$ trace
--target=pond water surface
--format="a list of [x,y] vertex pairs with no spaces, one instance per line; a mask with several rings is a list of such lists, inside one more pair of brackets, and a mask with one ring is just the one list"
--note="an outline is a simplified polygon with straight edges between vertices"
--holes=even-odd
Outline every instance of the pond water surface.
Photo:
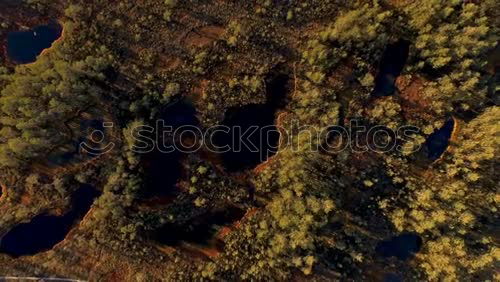
[[32,255],[49,250],[64,239],[71,229],[89,210],[92,204],[99,193],[91,185],[82,185],[72,196],[72,208],[69,212],[62,216],[47,215],[45,214],[36,216],[29,223],[22,223],[14,227],[0,239],[0,252],[16,257],[28,255]]
[[226,152],[222,154],[222,158],[227,171],[234,172],[252,168],[265,161],[276,153],[278,149],[280,134],[275,124],[277,110],[284,106],[284,102],[287,92],[287,85],[289,78],[286,74],[278,73],[268,77],[266,81],[266,86],[267,100],[265,104],[251,104],[240,107],[229,108],[226,112],[222,125],[227,126],[230,130],[226,133],[220,133],[215,135],[213,140],[216,146],[231,148]]
[[8,33],[7,38],[7,55],[9,59],[16,63],[21,64],[31,63],[36,61],[37,56],[41,54],[43,50],[51,47],[53,42],[60,38],[62,31],[62,27],[56,22],[54,21],[46,25],[37,26],[31,30],[25,31],[17,31]]
[[445,152],[448,147],[450,139],[452,135],[455,123],[453,119],[449,119],[444,125],[444,126],[432,133],[426,140],[425,145],[428,151],[428,158],[432,160],[436,160],[440,158],[443,153]]
[[[143,196],[147,197],[158,196],[174,196],[178,192],[175,186],[181,176],[183,171],[181,161],[186,154],[178,150],[169,153],[166,148],[156,146],[155,150],[145,156],[146,185],[146,189]],[[196,126],[200,123],[196,117],[196,110],[193,105],[186,100],[182,99],[166,107],[160,115],[160,120],[164,122],[164,127],[171,127],[173,131],[182,126]],[[165,135],[165,146],[173,145],[174,140],[172,135]],[[161,132],[162,128],[157,128],[158,132]],[[163,143],[164,138],[160,138],[160,142]]]
[[402,276],[396,273],[389,273],[384,276],[384,282],[403,282]]
[[178,246],[183,242],[187,242],[202,245],[209,245],[211,240],[213,239],[217,232],[221,227],[229,225],[241,219],[244,215],[245,211],[236,207],[230,207],[223,210],[215,211],[195,219],[190,222],[185,223],[181,225],[173,224],[168,224],[163,226],[154,232],[153,238],[156,242],[170,246]]
[[252,104],[241,107],[228,109],[226,115],[223,125],[229,127],[230,131],[227,133],[216,134],[214,140],[217,146],[221,147],[228,146],[229,150],[221,155],[227,171],[234,172],[252,168],[263,162],[276,153],[280,134],[274,124],[275,118],[274,109],[268,105],[264,104]]
[[393,94],[396,90],[395,83],[397,78],[401,73],[406,63],[409,54],[409,50],[410,42],[404,40],[400,40],[395,43],[389,44],[383,54],[378,73],[375,79],[375,87],[372,93],[373,97],[389,96]]
[[411,233],[403,233],[402,235],[396,236],[384,241],[378,243],[376,247],[376,253],[384,257],[395,257],[401,260],[406,260],[414,256],[420,249],[422,245],[422,239],[418,235]]

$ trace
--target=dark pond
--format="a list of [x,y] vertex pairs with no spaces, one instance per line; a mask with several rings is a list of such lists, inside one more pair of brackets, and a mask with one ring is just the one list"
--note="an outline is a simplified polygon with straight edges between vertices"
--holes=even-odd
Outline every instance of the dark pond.
[[400,40],[395,43],[389,44],[383,54],[381,62],[378,73],[375,79],[375,86],[371,96],[377,97],[388,96],[392,95],[396,91],[395,82],[397,78],[401,73],[404,67],[409,54],[409,50],[410,42],[404,40]]
[[190,222],[185,223],[181,225],[173,224],[164,225],[153,234],[153,239],[159,243],[171,246],[178,246],[183,242],[187,242],[202,245],[209,245],[211,240],[212,240],[221,227],[229,225],[241,219],[244,215],[245,211],[236,207],[231,207],[221,211],[217,211],[195,219]]
[[229,127],[229,133],[217,133],[214,138],[215,144],[220,147],[229,146],[230,149],[226,152],[222,153],[222,158],[227,171],[234,172],[252,168],[263,162],[276,153],[279,140],[279,133],[274,123],[275,117],[273,108],[268,105],[252,104],[237,108],[231,108],[226,111],[226,117],[222,125]]
[[284,74],[277,74],[267,78],[266,85],[267,100],[265,104],[251,104],[240,107],[229,108],[226,112],[222,125],[229,127],[229,132],[226,133],[220,132],[214,135],[214,144],[219,147],[224,147],[231,148],[226,152],[222,153],[222,158],[227,171],[234,172],[252,168],[265,161],[276,153],[278,148],[280,135],[275,123],[276,114],[277,110],[283,106],[284,101],[287,91],[288,76]]
[[425,143],[428,153],[428,158],[432,160],[438,159],[446,150],[449,144],[449,140],[452,134],[454,126],[454,120],[450,119],[445,123],[443,127],[437,130],[430,135],[427,139]]
[[[174,196],[177,192],[175,186],[182,173],[182,169],[181,160],[186,154],[176,150],[172,152],[168,152],[166,148],[157,143],[155,150],[145,156],[146,186],[144,193],[144,197],[161,196]],[[197,126],[199,122],[196,117],[196,111],[192,104],[183,99],[175,102],[165,108],[160,116],[160,120],[164,121],[164,127],[172,127],[172,131],[182,126]],[[172,135],[166,134],[165,146],[173,145],[174,139]],[[163,130],[157,126],[158,133]],[[164,138],[160,138],[160,143],[163,143]]]
[[74,225],[87,213],[99,192],[89,185],[83,185],[72,195],[72,210],[62,216],[44,215],[39,215],[35,217],[28,223],[23,223],[16,226],[3,236],[0,241],[0,252],[16,257],[27,255],[32,255],[44,251],[49,250],[64,239]]
[[411,233],[405,233],[385,241],[379,242],[376,247],[376,253],[384,257],[395,257],[401,260],[405,260],[412,257],[420,250],[422,243],[422,239],[418,235]]
[[57,40],[62,35],[62,27],[55,21],[45,25],[38,26],[31,30],[25,31],[20,31],[12,32],[7,35],[7,56],[16,63],[23,64],[34,62],[44,49],[50,48],[53,42]]
[[403,282],[401,275],[394,273],[389,273],[385,275],[383,281],[386,282]]

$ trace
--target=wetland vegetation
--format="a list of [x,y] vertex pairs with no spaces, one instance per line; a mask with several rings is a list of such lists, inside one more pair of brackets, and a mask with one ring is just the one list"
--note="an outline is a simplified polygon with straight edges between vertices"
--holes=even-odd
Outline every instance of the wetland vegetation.
[[[498,237],[500,110],[498,105],[499,35],[498,1],[434,0],[358,0],[250,1],[140,0],[104,1],[90,0],[0,0],[0,180],[0,277],[55,277],[94,281],[218,280],[419,281],[498,281],[496,266],[500,256]],[[217,126],[230,126],[230,132],[216,134],[213,142],[220,147],[230,144],[228,152],[215,152],[195,135],[157,135],[159,129],[197,128],[202,134]],[[258,147],[256,151],[236,148],[230,135],[238,126],[242,132],[254,126],[264,131],[247,139]],[[377,127],[392,130],[410,126],[416,128],[403,136],[369,136],[367,131]],[[325,140],[311,138],[332,127],[343,127],[351,138],[330,136]],[[160,145],[182,144],[178,149],[199,145],[197,151],[181,150],[166,153]],[[371,150],[375,144],[394,141],[391,150]],[[328,151],[324,145],[346,144],[345,150]],[[157,131],[137,131],[147,127]]]

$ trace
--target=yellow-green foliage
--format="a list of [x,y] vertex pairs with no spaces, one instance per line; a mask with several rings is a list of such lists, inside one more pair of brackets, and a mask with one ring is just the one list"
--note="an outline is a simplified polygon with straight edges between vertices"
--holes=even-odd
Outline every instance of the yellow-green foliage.
[[313,125],[321,129],[322,127],[337,124],[338,120],[338,115],[339,105],[336,101],[336,94],[331,90],[316,87],[311,83],[304,81],[301,85],[297,92],[293,97],[293,103],[295,104],[294,111],[298,120],[301,122],[300,125]]
[[[485,253],[477,255],[472,255],[467,249],[464,239],[462,239],[445,236],[434,241],[428,242],[422,253],[417,255],[418,259],[421,260],[420,267],[422,267],[427,275],[428,279],[432,281],[456,281],[464,278],[467,274],[476,272],[488,266],[492,267],[492,265],[500,259],[500,248],[493,246]],[[493,238],[485,238],[480,242],[483,244],[493,245]]]
[[491,25],[491,21],[486,15],[483,4],[466,3],[465,1],[457,0],[451,1],[428,0],[424,1],[413,2],[404,9],[408,15],[410,26],[415,30],[416,34],[415,46],[419,60],[417,67],[422,68],[426,65],[434,69],[446,70],[445,74],[436,80],[427,84],[424,94],[433,100],[433,108],[438,112],[451,110],[451,104],[455,101],[466,101],[470,104],[478,104],[481,98],[485,95],[486,91],[484,82],[486,78],[482,70],[486,66],[485,53],[496,45],[498,38],[497,29]]
[[376,1],[370,4],[364,4],[356,3],[346,12],[340,14],[333,23],[328,25],[307,42],[303,49],[302,54],[303,61],[310,65],[313,68],[305,74],[313,82],[319,84],[323,82],[325,77],[325,70],[333,67],[350,54],[358,54],[367,58],[378,52],[384,48],[388,40],[389,36],[387,27],[391,22],[391,17],[393,13],[389,10],[384,10]]
[[463,70],[467,70],[474,65],[482,64],[474,59],[496,44],[495,39],[492,33],[492,29],[488,24],[488,19],[481,10],[480,6],[472,3],[464,4],[464,1],[457,0],[452,1],[428,0],[424,1],[414,2],[405,9],[410,17],[409,23],[418,33],[415,44],[420,56],[423,60],[421,64],[428,63],[434,68],[440,68],[451,64]]
[[18,67],[15,73],[8,77],[8,84],[1,90],[0,105],[0,137],[2,141],[0,145],[0,166],[13,166],[35,157],[39,157],[55,147],[66,142],[69,137],[64,123],[74,117],[77,112],[91,105],[92,101],[103,91],[91,83],[88,78],[99,79],[103,78],[101,72],[109,62],[101,57],[87,57],[84,61],[66,62],[55,49],[49,54],[42,56],[33,64]]
[[387,36],[384,32],[385,30],[384,23],[389,19],[393,12],[390,11],[384,11],[377,1],[375,1],[371,4],[355,5],[355,8],[339,16],[333,24],[319,35],[323,41],[336,41],[345,44],[350,42],[355,44],[368,42],[375,40],[379,40]]
[[123,128],[124,145],[124,149],[128,164],[132,167],[136,166],[139,162],[139,159],[133,149],[136,144],[138,140],[138,131],[140,127],[144,125],[144,121],[140,120],[135,120],[130,122],[124,130]]
[[[276,192],[263,211],[245,224],[241,230],[230,235],[226,246],[227,260],[235,261],[227,264],[234,266],[239,264],[240,279],[262,279],[266,277],[279,277],[283,279],[289,276],[291,269],[299,269],[305,274],[311,274],[312,268],[315,262],[314,253],[317,241],[317,229],[327,223],[330,215],[335,210],[335,202],[331,199],[330,190],[333,184],[328,181],[320,171],[311,167],[311,162],[320,158],[319,153],[295,152],[288,148],[280,152],[279,169],[278,174],[271,177],[276,186]],[[267,170],[262,173],[273,173]],[[249,246],[242,249],[243,244]],[[246,242],[250,240],[250,245]]]
[[234,20],[229,23],[226,34],[226,40],[229,45],[234,47],[235,46],[240,42],[247,40],[247,37],[248,31],[244,24],[244,23]]
[[[228,260],[235,260],[239,263],[247,266],[240,266],[240,279],[262,279],[266,277],[279,277],[284,279],[289,276],[291,269],[299,269],[305,274],[311,274],[315,261],[314,251],[318,240],[317,233],[318,228],[324,226],[335,209],[335,203],[332,197],[332,190],[334,185],[325,174],[324,167],[329,160],[316,151],[311,151],[311,145],[318,145],[317,140],[311,139],[309,133],[304,132],[293,137],[288,147],[281,149],[276,157],[276,162],[262,171],[256,186],[260,189],[264,188],[268,192],[273,192],[272,197],[262,212],[244,226],[241,231],[231,235],[226,247]],[[338,105],[333,102],[334,93],[324,93],[306,81],[301,92],[296,94],[293,98],[297,104],[297,111],[291,114],[303,123],[299,125],[306,125],[313,137],[323,126],[337,124],[338,118]],[[241,248],[249,238],[254,238],[251,244],[243,252]]]
[[500,107],[495,106],[487,109],[487,110],[464,127],[459,134],[458,139],[452,148],[453,154],[451,163],[446,166],[447,173],[452,176],[461,175],[469,182],[475,182],[481,178],[491,178],[495,172],[493,165],[499,160],[500,140]]
[[[492,240],[494,235],[491,222],[480,220],[480,218],[491,218],[497,213],[500,200],[497,187],[498,183],[498,177],[495,171],[495,163],[498,163],[499,133],[499,112],[498,107],[492,107],[466,125],[462,130],[451,151],[452,156],[444,159],[443,172],[434,171],[424,179],[408,177],[406,187],[408,194],[404,204],[398,203],[388,214],[396,228],[400,231],[414,231],[421,234],[427,234],[428,241],[424,243],[424,248],[418,256],[419,264],[431,280],[439,280],[454,281],[458,278],[472,277],[476,272],[484,268],[491,268],[493,263],[498,260],[499,250],[493,246]],[[484,251],[478,252],[474,248],[474,244],[482,244],[486,246]],[[384,209],[388,207],[387,201],[382,201],[381,205]]]
[[392,129],[396,130],[398,126],[402,125],[401,114],[401,107],[394,97],[386,97],[374,102],[376,103],[370,113],[370,120],[380,125],[384,125]]

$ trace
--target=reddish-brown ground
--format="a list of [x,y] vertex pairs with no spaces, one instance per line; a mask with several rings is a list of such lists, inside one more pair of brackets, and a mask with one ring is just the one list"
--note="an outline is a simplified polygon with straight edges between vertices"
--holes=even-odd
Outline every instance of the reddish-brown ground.
[[417,76],[400,76],[396,81],[396,86],[400,92],[402,112],[403,116],[408,120],[418,120],[416,119],[432,120],[435,116],[432,111],[429,110],[431,101],[425,97],[423,92],[425,83],[426,83],[425,79]]
[[217,40],[221,38],[225,31],[224,27],[216,26],[206,26],[198,29],[194,29],[185,37],[185,42],[188,46],[192,46],[200,48],[208,45]]

